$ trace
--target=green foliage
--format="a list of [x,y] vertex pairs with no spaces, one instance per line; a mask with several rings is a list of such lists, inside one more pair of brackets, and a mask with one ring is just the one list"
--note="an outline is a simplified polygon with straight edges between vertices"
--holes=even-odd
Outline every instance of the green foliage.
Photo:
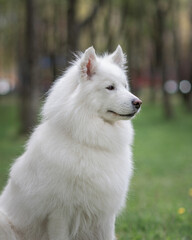
[[23,149],[24,138],[18,136],[19,123],[18,120],[18,108],[15,103],[15,99],[1,99],[0,97],[0,189],[2,189],[5,184],[7,180],[9,168],[10,167],[13,160],[22,153]]
[[[118,219],[116,229],[118,240],[192,240],[192,230],[192,176],[191,172],[192,168],[192,163],[191,159],[192,151],[191,145],[192,141],[192,116],[182,110],[181,106],[176,105],[174,109],[177,109],[175,120],[167,121],[163,119],[160,106],[156,105],[144,105],[140,114],[134,121],[135,133],[134,153],[135,173],[131,185],[126,208]],[[0,167],[0,188],[2,189],[5,184],[11,162],[22,152],[25,139],[17,136],[19,126],[18,117],[18,110],[15,99],[0,99]]]

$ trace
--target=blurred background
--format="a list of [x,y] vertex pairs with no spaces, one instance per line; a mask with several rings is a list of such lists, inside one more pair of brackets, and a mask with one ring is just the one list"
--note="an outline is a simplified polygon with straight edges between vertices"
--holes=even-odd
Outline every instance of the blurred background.
[[142,111],[133,122],[135,127],[135,142],[134,146],[135,174],[133,179],[127,207],[118,220],[117,225],[117,236],[119,240],[159,240],[192,240],[192,0],[184,0],[72,0],[0,0],[0,186],[2,190],[7,180],[9,166],[17,156],[23,152],[23,146],[33,128],[38,121],[40,108],[47,91],[56,78],[60,76],[68,65],[68,62],[74,59],[73,52],[83,51],[93,45],[98,53],[113,52],[119,43],[127,55],[128,60],[130,84],[133,92],[143,100]]

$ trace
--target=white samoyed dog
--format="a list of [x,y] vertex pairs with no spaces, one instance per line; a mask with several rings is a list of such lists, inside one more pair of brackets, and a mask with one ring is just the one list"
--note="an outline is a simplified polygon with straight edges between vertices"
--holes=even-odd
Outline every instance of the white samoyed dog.
[[16,160],[11,169],[9,181],[0,198],[0,240],[116,240],[114,228],[116,216],[125,204],[129,183],[133,172],[131,147],[133,140],[133,128],[130,120],[139,110],[142,102],[130,92],[126,75],[125,66],[126,59],[119,45],[114,53],[100,57],[96,55],[93,47],[88,48],[53,86],[50,91],[42,110],[42,120],[31,136],[27,144],[25,152]]

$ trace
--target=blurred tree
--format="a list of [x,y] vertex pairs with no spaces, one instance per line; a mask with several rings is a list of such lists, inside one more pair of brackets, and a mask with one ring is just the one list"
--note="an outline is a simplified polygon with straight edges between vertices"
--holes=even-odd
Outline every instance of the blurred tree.
[[[34,126],[36,122],[37,114],[39,103],[39,78],[40,80],[39,71],[39,67],[38,62],[39,64],[38,39],[38,20],[37,16],[38,12],[37,1],[39,0],[25,0],[24,4],[25,16],[25,26],[24,39],[23,43],[24,43],[22,55],[20,55],[20,64],[19,68],[20,72],[20,95],[21,103],[20,101],[21,111],[21,133],[28,133]],[[20,48],[21,50],[21,45]]]
[[128,65],[129,69],[128,73],[130,79],[132,75],[134,79],[134,80],[130,82],[132,89],[136,94],[139,90],[139,83],[135,81],[140,78],[143,62],[141,61],[142,51],[144,44],[145,35],[144,32],[146,16],[146,8],[147,2],[140,2],[132,0],[126,1],[127,0],[122,0],[116,3],[119,5],[120,14],[121,18],[121,22],[119,30],[116,34],[121,37],[123,40],[124,45],[127,53],[128,59]]
[[[189,3],[189,11],[190,27],[191,31],[190,32],[189,50],[189,67],[190,65],[189,70],[190,68],[189,76],[189,80],[191,84],[191,88],[192,86],[192,1],[190,0],[189,0],[188,5]],[[191,90],[187,95],[187,103],[188,111],[189,109],[192,113],[192,88]]]
[[[189,81],[191,85],[191,89],[192,87],[192,54],[191,56],[192,48],[192,31],[189,32],[189,49],[188,53],[189,65]],[[192,112],[192,88],[191,91],[186,94],[184,94],[184,96],[185,106],[186,106],[188,111]],[[188,7],[189,11],[189,20],[190,30],[192,29],[192,1],[190,0],[188,2],[189,9]]]
[[[16,35],[18,34],[18,25],[14,23],[18,22],[18,17],[17,12],[19,11],[20,1],[22,0],[18,0],[16,5],[15,5],[13,0],[8,0],[10,1],[4,0],[0,0],[0,56],[1,64],[0,68],[2,68],[6,70],[10,68],[14,64],[15,58],[15,51],[17,43],[17,39]],[[13,10],[14,7],[14,12]]]
[[113,4],[114,6],[113,0],[107,0],[106,9],[107,14],[105,14],[104,25],[104,29],[103,29],[106,39],[106,44],[105,49],[106,49],[110,52],[112,52],[114,49],[114,42],[116,42],[115,35],[113,30],[114,28],[113,21],[112,21],[114,16],[113,13]]
[[78,20],[77,19],[77,10],[78,12],[77,6],[78,0],[67,0],[67,62],[69,62],[70,61],[72,56],[71,55],[72,52],[76,52],[79,48],[79,43],[81,31],[86,27],[92,24],[93,19],[95,18],[98,11],[103,5],[105,1],[103,0],[99,0],[95,1],[94,5],[88,16],[83,19],[82,21]]
[[181,60],[182,56],[181,55],[181,41],[180,37],[181,37],[179,33],[180,29],[178,26],[179,26],[179,11],[181,7],[180,5],[180,1],[178,0],[174,0],[176,1],[172,2],[172,25],[173,43],[173,55],[174,55],[176,70],[177,80],[178,84],[182,77]]
[[[49,30],[50,28],[50,35],[49,37],[50,41],[49,51],[50,65],[52,73],[53,81],[57,78],[57,58],[58,48],[61,52],[62,51],[62,47],[59,43],[58,29],[57,24],[58,26],[58,18],[62,17],[59,14],[59,10],[61,7],[61,5],[59,1],[56,1],[52,3],[50,7],[52,7],[52,17],[51,15]],[[61,36],[60,37],[61,39]]]
[[155,22],[156,26],[154,27],[155,33],[155,47],[156,59],[156,63],[159,68],[161,72],[162,82],[162,87],[161,85],[163,95],[162,98],[165,116],[168,118],[172,118],[173,116],[173,109],[171,105],[170,96],[166,90],[165,88],[165,84],[168,79],[167,70],[167,55],[168,57],[167,51],[165,38],[166,36],[166,26],[167,14],[170,9],[170,4],[172,0],[167,1],[163,0],[154,0],[157,5],[156,6],[156,15]]

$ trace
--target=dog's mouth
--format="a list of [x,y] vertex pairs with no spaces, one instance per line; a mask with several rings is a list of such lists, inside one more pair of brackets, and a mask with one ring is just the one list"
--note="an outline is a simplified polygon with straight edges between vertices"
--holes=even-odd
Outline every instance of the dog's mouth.
[[120,114],[115,112],[111,110],[106,111],[108,112],[121,117],[132,117],[137,113],[135,112],[128,114]]

